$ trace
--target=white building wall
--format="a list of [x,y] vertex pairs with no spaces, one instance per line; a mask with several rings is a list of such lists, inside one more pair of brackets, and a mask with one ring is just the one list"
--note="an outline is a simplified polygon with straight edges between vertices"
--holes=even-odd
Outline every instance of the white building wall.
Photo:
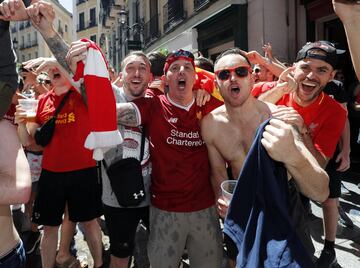
[[288,34],[287,15],[288,9],[287,4],[288,0],[256,0],[248,2],[248,41],[249,51],[254,50],[262,52],[262,44],[269,42],[272,44],[274,54],[281,58],[288,58]]

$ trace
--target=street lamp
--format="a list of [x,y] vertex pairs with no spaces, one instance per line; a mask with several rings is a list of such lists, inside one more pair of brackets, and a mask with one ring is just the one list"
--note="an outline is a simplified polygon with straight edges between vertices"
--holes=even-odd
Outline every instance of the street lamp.
[[123,9],[122,9],[119,14],[119,19],[121,24],[124,25],[126,24],[127,20],[127,11],[126,11]]

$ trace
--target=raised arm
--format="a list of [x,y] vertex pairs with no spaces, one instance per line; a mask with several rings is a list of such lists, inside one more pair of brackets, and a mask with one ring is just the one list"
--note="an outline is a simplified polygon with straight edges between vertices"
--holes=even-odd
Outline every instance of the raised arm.
[[40,32],[51,51],[61,66],[70,74],[74,73],[73,72],[68,65],[66,61],[66,56],[69,50],[69,46],[56,31],[54,27],[53,22],[55,15],[54,9],[50,3],[43,1],[38,1],[27,8],[27,12],[31,20],[33,26]]
[[329,192],[328,182],[329,180],[327,173],[320,166],[303,142],[302,135],[292,126],[278,119],[272,119],[269,125],[266,126],[263,134],[263,138],[261,141],[263,145],[273,159],[284,163],[288,171],[293,177],[299,187],[301,193],[314,200],[321,202],[325,201],[328,196]]
[[360,25],[360,4],[356,1],[332,0],[335,13],[336,13],[342,22],[346,33],[349,48],[354,68],[358,79],[360,80],[360,37],[359,33]]
[[288,68],[282,72],[280,76],[276,86],[268,91],[262,94],[258,97],[259,100],[276,104],[284,95],[289,93],[295,91],[297,87],[297,84],[293,77],[291,73],[293,71],[293,67]]
[[249,52],[245,52],[249,60],[252,64],[259,64],[266,67],[271,73],[277,77],[281,76],[280,75],[286,68],[285,66],[281,65],[274,61],[269,60],[261,55],[256,51],[251,51]]

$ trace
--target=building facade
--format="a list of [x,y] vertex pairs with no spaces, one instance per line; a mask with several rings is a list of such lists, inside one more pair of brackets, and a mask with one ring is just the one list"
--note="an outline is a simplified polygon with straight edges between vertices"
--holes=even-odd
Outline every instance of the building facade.
[[[338,44],[340,48],[347,49],[345,34],[341,24],[333,11],[331,1],[325,0],[129,0],[125,1],[117,0],[102,0],[104,9],[101,15],[103,25],[106,29],[105,34],[107,42],[107,52],[109,60],[114,67],[118,66],[124,56],[131,50],[140,48],[146,52],[162,49],[170,51],[180,48],[195,51],[199,51],[205,56],[213,59],[225,49],[236,46],[246,50],[256,50],[261,52],[263,43],[271,42],[274,53],[281,61],[293,62],[299,49],[308,41],[325,39]],[[122,10],[126,13],[125,23],[121,23],[120,14]]]
[[[11,33],[17,56],[19,63],[33,59],[39,57],[50,57],[53,55],[42,37],[35,28],[31,25],[30,21],[20,21],[18,22],[11,22]],[[70,43],[73,39],[74,35],[73,31],[72,14],[65,9],[57,0],[51,0],[55,11],[56,15],[54,22],[55,29],[59,32],[66,42]]]

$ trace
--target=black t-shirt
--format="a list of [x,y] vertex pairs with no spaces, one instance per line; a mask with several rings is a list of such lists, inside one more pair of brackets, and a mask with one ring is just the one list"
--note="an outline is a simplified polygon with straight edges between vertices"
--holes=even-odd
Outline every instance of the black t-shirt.
[[332,80],[326,85],[323,91],[328,95],[333,98],[338,102],[341,103],[345,103],[349,102],[349,98],[350,99],[342,83],[336,80]]

